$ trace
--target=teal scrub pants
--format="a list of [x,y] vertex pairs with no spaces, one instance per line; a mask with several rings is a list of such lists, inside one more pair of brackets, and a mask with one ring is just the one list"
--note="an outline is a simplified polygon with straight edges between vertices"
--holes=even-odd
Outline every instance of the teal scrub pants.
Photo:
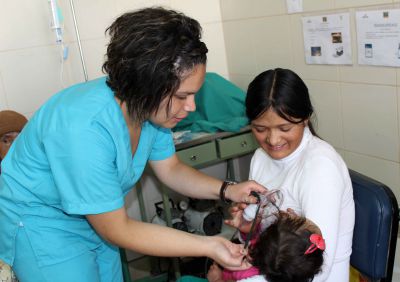
[[105,245],[103,245],[95,250],[89,251],[78,256],[63,262],[46,266],[39,267],[28,237],[23,227],[20,227],[16,238],[16,249],[13,269],[20,282],[69,282],[73,281],[86,282],[123,282],[121,264],[119,252],[112,249]]

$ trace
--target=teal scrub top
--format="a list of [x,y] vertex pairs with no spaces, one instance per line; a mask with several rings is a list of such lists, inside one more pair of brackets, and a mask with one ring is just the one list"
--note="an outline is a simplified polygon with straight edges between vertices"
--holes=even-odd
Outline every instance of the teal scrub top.
[[149,122],[144,122],[136,152],[132,159],[129,133],[121,110],[114,98],[113,91],[106,85],[106,77],[69,87],[55,95],[37,111],[14,142],[2,163],[2,171],[0,180],[0,258],[12,266],[15,249],[14,239],[19,227],[24,226],[40,266],[48,265],[64,261],[105,243],[90,226],[84,215],[108,212],[123,207],[124,197],[140,178],[148,160],[161,160],[172,156],[175,151],[172,135],[170,129],[160,128]]

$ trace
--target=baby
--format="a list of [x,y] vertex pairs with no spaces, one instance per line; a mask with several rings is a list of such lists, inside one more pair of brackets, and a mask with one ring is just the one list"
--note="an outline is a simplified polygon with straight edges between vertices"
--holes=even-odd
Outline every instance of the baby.
[[[212,265],[207,275],[208,281],[213,282],[229,281],[262,282],[305,282],[312,281],[315,275],[320,272],[323,262],[323,252],[325,248],[325,242],[318,227],[312,222],[291,212],[282,212],[275,213],[276,221],[271,224],[261,233],[257,232],[255,235],[245,239],[250,241],[248,256],[243,263],[240,271],[221,270],[217,264]],[[240,232],[248,232],[249,228],[248,224],[237,221],[238,215],[236,215],[236,220],[228,221],[239,227]],[[259,217],[255,219],[259,222]]]

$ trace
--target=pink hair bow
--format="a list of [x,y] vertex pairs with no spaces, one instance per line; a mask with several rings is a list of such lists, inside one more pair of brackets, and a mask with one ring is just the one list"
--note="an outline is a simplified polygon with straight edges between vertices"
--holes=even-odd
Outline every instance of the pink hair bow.
[[325,242],[322,236],[318,234],[313,234],[310,236],[310,240],[311,244],[305,252],[305,255],[313,253],[316,249],[325,250]]

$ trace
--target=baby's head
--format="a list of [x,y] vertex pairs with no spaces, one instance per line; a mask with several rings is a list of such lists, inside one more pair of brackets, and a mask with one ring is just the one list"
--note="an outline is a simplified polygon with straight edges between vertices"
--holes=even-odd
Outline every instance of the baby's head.
[[[279,281],[282,282],[307,282],[312,280],[316,274],[320,272],[323,262],[323,255],[324,243],[319,229],[315,224],[303,217],[292,215],[281,211],[276,222],[263,231],[254,246],[250,251],[250,256],[252,259],[252,264],[258,268],[261,274],[265,275],[268,281],[273,282]],[[317,242],[319,238],[321,242]]]

